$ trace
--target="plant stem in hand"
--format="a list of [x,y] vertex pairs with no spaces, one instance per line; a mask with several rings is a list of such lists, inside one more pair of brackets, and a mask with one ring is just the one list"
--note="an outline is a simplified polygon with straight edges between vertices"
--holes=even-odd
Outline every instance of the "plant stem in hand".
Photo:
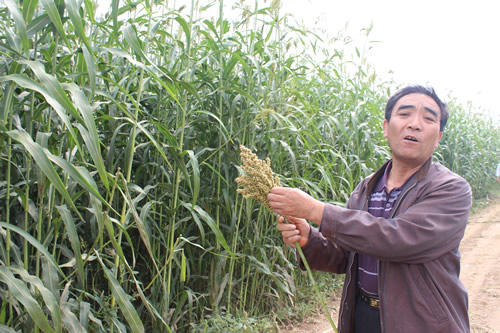
[[[295,242],[294,244],[298,253],[307,272],[312,285],[315,292],[320,302],[323,309],[324,313],[329,321],[331,326],[334,330],[335,333],[337,333],[337,328],[334,323],[329,312],[328,308],[324,299],[323,294],[321,294],[319,290],[312,274],[312,272],[308,264],[308,262],[303,252],[299,243],[300,242]],[[285,223],[289,223],[287,219],[285,218]]]

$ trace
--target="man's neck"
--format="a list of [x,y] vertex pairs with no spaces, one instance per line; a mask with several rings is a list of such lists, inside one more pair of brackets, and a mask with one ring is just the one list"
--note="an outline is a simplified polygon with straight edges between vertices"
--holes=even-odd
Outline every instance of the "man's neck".
[[412,175],[420,169],[423,164],[417,165],[419,166],[409,165],[393,160],[392,163],[392,167],[388,176],[387,185],[387,191],[390,192],[393,188],[402,186]]

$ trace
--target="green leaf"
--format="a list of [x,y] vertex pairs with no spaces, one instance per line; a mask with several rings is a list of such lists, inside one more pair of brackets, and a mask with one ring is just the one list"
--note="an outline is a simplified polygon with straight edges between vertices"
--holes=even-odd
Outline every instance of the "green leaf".
[[49,179],[56,189],[63,197],[66,201],[74,210],[83,221],[83,218],[80,214],[73,201],[66,189],[64,184],[54,169],[52,164],[48,158],[42,146],[32,140],[28,133],[15,130],[7,132],[10,137],[17,141],[21,143],[30,154],[47,178]]
[[14,0],[5,0],[6,5],[14,20],[16,26],[17,32],[23,46],[24,52],[27,58],[29,56],[30,48],[30,43],[28,38],[26,25],[23,16],[20,11],[17,4]]
[[181,201],[179,202],[185,207],[192,213],[193,217],[196,215],[202,219],[210,228],[215,235],[218,242],[222,245],[229,255],[234,256],[233,252],[232,252],[227,243],[222,233],[212,218],[207,212],[197,205],[193,206]]
[[20,43],[20,40],[16,33],[10,27],[6,27],[5,30],[5,34],[7,38],[8,44],[9,45],[4,44],[6,49],[10,51],[14,54],[21,57],[22,55],[22,47]]
[[143,47],[137,36],[135,28],[131,25],[127,25],[123,30],[123,34],[127,42],[128,42],[132,49],[140,59],[144,59],[147,60],[147,56],[144,52]]
[[24,19],[27,24],[29,24],[32,22],[34,13],[38,5],[38,0],[23,0],[22,4],[23,14]]
[[80,168],[75,167],[64,159],[58,156],[51,154],[48,150],[44,149],[44,151],[49,159],[55,164],[59,166],[61,169],[81,186],[88,191],[88,193],[96,198],[114,212],[114,209],[101,195],[98,191],[98,188],[91,177],[88,173],[88,170]]
[[75,117],[79,122],[83,122],[75,107],[67,95],[63,88],[62,84],[58,81],[56,77],[46,73],[44,68],[42,64],[38,61],[20,61],[20,63],[28,65],[35,74],[40,81],[40,82],[53,99],[54,99]]
[[111,272],[104,264],[99,254],[96,250],[96,254],[105,274],[110,286],[112,293],[116,300],[119,306],[122,313],[127,321],[132,332],[141,332],[141,333],[145,331],[143,324],[137,312],[134,307],[130,302],[131,296],[126,293],[123,289],[118,281],[116,280]]
[[[82,19],[79,12],[80,7],[75,0],[64,0],[67,10],[74,27],[76,33],[82,40],[85,45],[89,51],[92,50],[91,46],[89,43],[88,39],[85,34],[84,23],[83,25]],[[78,3],[81,5],[81,2]]]
[[93,161],[98,171],[101,181],[109,192],[109,186],[108,177],[99,147],[99,136],[91,107],[86,97],[79,87],[75,83],[63,85],[70,91],[81,114],[88,132],[83,130],[77,123],[77,128],[79,128]]
[[88,327],[88,321],[91,315],[91,311],[90,310],[91,308],[90,303],[83,301],[81,302],[80,303],[80,322],[84,329],[87,329]]
[[159,270],[154,256],[151,247],[150,238],[148,234],[144,223],[139,215],[136,210],[135,205],[132,199],[128,190],[126,181],[122,174],[120,174],[124,185],[125,194],[125,198],[134,218],[141,238],[147,250],[153,264],[159,276],[160,272]]
[[30,275],[24,268],[18,267],[10,267],[10,270],[15,274],[19,275],[22,279],[38,289],[46,305],[50,312],[52,317],[52,321],[56,332],[62,332],[61,312],[60,311],[58,302],[54,295],[42,282],[37,276]]
[[[113,220],[111,220],[106,214],[105,216],[104,225],[114,249],[116,250],[118,255],[121,259],[125,259],[122,247],[121,246],[116,240],[115,232],[113,226]],[[119,223],[115,223],[120,229],[121,227],[121,231],[126,232],[123,228]],[[123,261],[126,262],[126,260]]]
[[[22,75],[18,74],[12,74],[0,78],[0,82],[3,81],[13,81],[22,87],[36,91],[43,95],[48,103],[53,107],[57,114],[61,119],[68,129],[74,139],[76,144],[78,145],[78,139],[71,122],[68,116],[64,107],[41,85],[35,81]],[[81,150],[81,147],[78,148]]]
[[61,306],[62,320],[64,324],[64,326],[67,332],[72,333],[84,333],[88,331],[81,325],[81,324],[77,317],[71,310],[70,306],[68,306],[65,301]]
[[1,102],[0,103],[0,122],[4,122],[6,125],[12,106],[13,96],[14,92],[14,88],[13,84],[6,84],[3,93],[3,98]]
[[186,260],[184,252],[184,249],[182,249],[181,254],[181,271],[180,280],[183,282],[187,281],[186,280]]
[[181,201],[181,203],[184,207],[188,209],[194,221],[198,227],[199,232],[202,244],[206,243],[205,242],[205,231],[202,223],[198,215],[193,209],[194,208],[193,206],[188,204]]
[[61,270],[51,254],[47,250],[44,245],[43,245],[32,236],[23,230],[14,225],[3,222],[0,222],[0,227],[2,227],[10,230],[15,232],[25,239],[33,246],[44,255],[45,255],[52,265],[57,268],[59,273],[63,276],[64,279],[66,279],[66,276],[62,270]]
[[80,280],[82,286],[86,286],[85,279],[84,264],[82,258],[80,247],[81,247],[77,230],[72,216],[70,212],[65,205],[62,206],[56,206],[57,209],[63,221],[66,228],[66,232],[70,241],[71,247],[73,249],[73,253],[76,260],[77,270]]
[[27,28],[27,33],[29,38],[33,38],[37,33],[51,23],[50,17],[45,13],[39,16],[38,16],[31,22]]
[[196,113],[204,114],[205,115],[216,120],[219,125],[220,125],[221,133],[224,137],[225,141],[231,141],[232,143],[232,140],[228,131],[224,124],[219,117],[212,112],[210,112],[203,110],[198,110],[200,111],[196,111]]
[[144,121],[140,123],[135,122],[132,118],[116,118],[119,119],[123,119],[137,126],[140,130],[143,133],[147,136],[150,141],[155,147],[169,167],[172,168],[170,161],[169,161],[167,156],[163,150],[161,146],[153,136],[147,129],[143,124],[148,122]]
[[55,332],[53,328],[50,325],[46,316],[37,301],[32,297],[30,292],[26,285],[20,280],[15,277],[12,272],[8,268],[4,266],[0,266],[0,280],[8,285],[8,289],[10,294],[22,304],[33,320],[35,324],[41,328],[45,332]]
[[111,14],[113,22],[113,29],[116,36],[118,36],[118,22],[119,6],[119,0],[112,0],[111,3]]
[[51,0],[41,0],[41,3],[46,12],[50,18],[60,36],[62,37],[69,49],[70,48],[71,49],[68,42],[62,22],[61,17],[57,8],[55,1]]
[[87,66],[87,70],[91,91],[91,95],[93,96],[95,92],[96,88],[96,80],[97,72],[96,70],[94,57],[87,47],[84,45],[82,48],[85,60]]
[[179,23],[183,30],[185,34],[186,38],[186,44],[188,49],[190,48],[191,40],[191,33],[189,25],[185,19],[180,16],[176,16],[175,20]]
[[190,185],[192,192],[192,206],[194,207],[198,198],[200,190],[200,173],[198,161],[197,157],[195,156],[193,151],[192,150],[188,150],[187,152],[190,159],[189,165],[191,166],[193,172],[192,172]]
[[92,24],[95,24],[95,13],[94,4],[92,0],[84,0],[85,10],[87,17],[89,17],[90,20]]
[[[175,86],[173,80],[170,75],[169,75],[156,66],[154,63],[152,63],[146,58],[147,61],[151,63],[152,68],[147,67],[146,65],[136,60],[128,53],[118,49],[114,48],[102,48],[102,50],[105,50],[117,56],[124,57],[132,64],[148,72],[154,79],[157,82],[163,86],[169,94],[176,102],[181,109],[183,108],[182,104],[179,101],[177,94],[178,90]],[[161,73],[160,77],[157,73]]]
[[50,290],[56,299],[59,299],[60,295],[59,284],[60,280],[59,279],[59,275],[57,266],[54,266],[51,262],[46,256],[41,256],[42,263],[42,267],[43,277],[42,277],[44,285]]

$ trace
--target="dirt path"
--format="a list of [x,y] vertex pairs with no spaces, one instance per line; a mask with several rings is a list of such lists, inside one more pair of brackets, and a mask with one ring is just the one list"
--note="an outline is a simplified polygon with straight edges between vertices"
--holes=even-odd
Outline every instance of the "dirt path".
[[[468,225],[460,249],[462,257],[461,262],[461,279],[468,290],[469,296],[469,312],[471,329],[471,333],[500,333],[500,197],[495,202],[491,202],[489,206],[479,210],[470,216]],[[329,333],[334,331],[320,312],[316,317],[311,319],[307,322],[282,331],[296,333],[300,332]],[[331,316],[337,321],[338,298],[331,301],[330,308],[334,309]]]
[[472,215],[460,248],[462,254],[461,265],[461,279],[467,288],[469,293],[469,312],[471,327],[471,332],[486,333],[500,332],[500,211],[500,198],[496,202]]

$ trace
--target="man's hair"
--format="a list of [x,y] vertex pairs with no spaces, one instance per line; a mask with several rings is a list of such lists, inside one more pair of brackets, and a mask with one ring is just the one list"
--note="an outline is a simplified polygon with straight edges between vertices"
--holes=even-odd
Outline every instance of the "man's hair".
[[432,87],[427,87],[419,85],[411,85],[398,90],[388,101],[385,110],[385,119],[389,122],[391,118],[391,115],[394,107],[398,100],[404,96],[410,94],[424,94],[432,98],[438,105],[440,109],[440,131],[443,131],[447,122],[449,115],[447,104],[441,101]]

